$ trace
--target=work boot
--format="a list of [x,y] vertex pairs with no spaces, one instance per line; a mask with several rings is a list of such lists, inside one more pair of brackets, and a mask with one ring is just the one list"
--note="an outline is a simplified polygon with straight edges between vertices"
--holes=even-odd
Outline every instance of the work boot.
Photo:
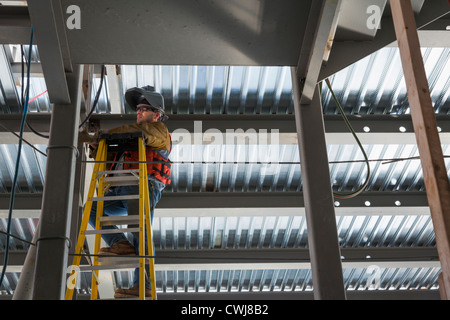
[[[120,288],[116,290],[114,294],[114,298],[138,298],[139,296],[139,287],[140,286],[136,285],[128,289],[126,289]],[[145,297],[150,297],[152,296],[151,291],[150,289],[146,287],[145,290]]]
[[133,245],[130,242],[126,241],[122,241],[120,242],[114,243],[111,247],[107,248],[101,248],[98,253],[98,254],[113,255],[125,255],[127,256],[136,255],[135,249]]

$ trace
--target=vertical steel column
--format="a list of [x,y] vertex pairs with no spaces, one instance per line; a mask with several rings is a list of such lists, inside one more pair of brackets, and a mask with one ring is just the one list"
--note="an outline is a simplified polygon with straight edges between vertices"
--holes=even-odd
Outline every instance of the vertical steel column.
[[75,164],[77,153],[77,139],[80,109],[82,75],[80,66],[74,66],[74,72],[66,74],[71,104],[54,104],[51,121],[49,145],[47,151],[47,161],[46,174],[40,223],[40,236],[37,240],[37,254],[34,284],[33,299],[48,299],[55,300],[64,298],[66,282],[66,274],[69,244],[69,227],[71,219]]
[[[30,246],[28,250],[18,282],[12,298],[14,300],[31,300],[33,292],[33,285],[35,272],[36,246]],[[34,244],[39,237],[40,229],[40,225],[39,222],[33,237],[32,241]]]
[[311,104],[300,104],[300,91],[295,66],[291,70],[294,99],[294,105],[300,155],[306,218],[307,222],[308,241],[311,261],[314,292],[315,299],[346,299],[343,280],[340,250],[338,241],[337,230],[330,176],[320,95],[316,88]]

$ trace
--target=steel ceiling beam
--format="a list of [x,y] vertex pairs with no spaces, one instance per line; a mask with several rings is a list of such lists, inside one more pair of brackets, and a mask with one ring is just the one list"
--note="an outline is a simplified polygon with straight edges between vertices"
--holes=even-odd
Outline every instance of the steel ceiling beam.
[[[98,63],[123,64],[156,64],[263,65],[275,65],[296,66],[308,16],[298,15],[307,12],[312,1],[284,1],[282,6],[278,1],[265,1],[263,6],[259,1],[248,1],[246,8],[250,10],[241,12],[227,2],[198,2],[198,6],[187,6],[185,2],[179,0],[165,1],[162,7],[148,6],[148,1],[133,1],[133,7],[122,1],[87,1],[76,1],[80,8],[82,21],[80,29],[67,30],[67,43],[73,63],[92,64]],[[326,67],[321,71],[320,80],[325,78],[387,45],[395,41],[390,17],[382,17],[381,26],[373,40],[333,42],[334,48]],[[28,44],[29,38],[30,19],[27,7],[1,6],[0,13],[0,43]],[[449,12],[447,0],[427,0],[417,15],[418,28],[424,28]],[[61,1],[62,14],[58,19],[68,19],[69,15],[64,12],[69,5],[74,5],[73,1]],[[149,21],[160,21],[158,25],[152,24],[152,33],[145,33],[145,25]],[[178,50],[173,50],[176,43],[183,43],[184,55],[174,54]],[[366,17],[366,11],[356,15],[363,21]],[[148,47],[153,41],[161,44],[155,50],[154,46]],[[143,33],[148,37],[146,41],[140,41]],[[172,17],[175,12],[181,12],[179,17]],[[203,18],[198,17],[199,12],[203,12]],[[205,37],[193,37],[200,33]],[[167,31],[168,22],[172,30]],[[113,33],[114,37],[104,36]],[[202,39],[208,39],[206,45]],[[117,42],[122,44],[118,49]]]
[[[300,292],[228,292],[186,293],[182,292],[172,293],[158,293],[158,299],[161,300],[219,300],[226,300],[230,301],[249,300],[259,301],[270,300],[282,300],[286,301],[291,300],[313,300],[313,292],[302,291]],[[381,290],[366,290],[362,291],[358,290],[347,290],[346,295],[348,300],[434,300],[439,300],[439,292],[436,290],[397,290],[393,291]]]
[[[280,144],[297,144],[297,138],[294,115],[171,115],[167,124],[169,131],[178,133],[187,132],[194,133],[196,125],[203,132],[212,129],[225,133],[229,130],[234,131],[242,128],[244,137],[248,129],[258,132],[279,132]],[[410,115],[347,115],[349,120],[363,144],[412,144],[416,144]],[[340,115],[324,115],[324,121],[327,144],[355,144],[356,141],[347,128]],[[17,144],[17,136],[13,135],[10,130],[18,133],[20,125],[20,114],[2,114],[0,118],[0,137],[3,144]],[[91,116],[92,124],[104,130],[135,122],[135,115],[124,115],[100,114]],[[34,129],[48,135],[51,115],[47,113],[32,113],[27,116],[27,120]],[[450,118],[445,115],[436,115],[437,123],[439,127],[442,144],[450,144]],[[38,136],[25,127],[24,139],[33,144],[47,144],[49,140]],[[196,139],[190,139],[191,143],[196,143]],[[185,143],[190,140],[179,141]]]
[[[251,300],[258,301],[271,300],[286,301],[313,300],[313,293],[309,291],[288,291],[246,292],[230,292],[225,292],[164,292],[158,293],[158,300],[166,300],[182,302],[180,301],[211,300],[209,301],[218,300],[234,301]],[[352,290],[348,290],[346,293],[348,300],[422,300],[440,300],[439,290]],[[77,296],[77,300],[90,300],[90,294],[81,294]],[[10,300],[12,295],[0,295],[0,300]],[[291,302],[288,302],[289,307],[292,307]],[[289,310],[289,313],[293,312]]]
[[61,5],[59,1],[49,0],[33,0],[28,2],[28,8],[31,22],[38,45],[39,54],[45,79],[49,97],[51,103],[66,104],[70,103],[70,98],[68,86],[64,72],[72,72],[72,67],[69,52],[65,36],[65,24],[62,18]]
[[315,299],[345,299],[345,293],[336,224],[327,152],[320,94],[318,88],[318,76],[323,63],[327,59],[336,29],[341,4],[340,0],[326,0],[322,1],[313,1],[310,10],[305,34],[297,66],[291,68],[291,73],[294,101],[294,106],[300,156],[306,217],[308,232],[308,242],[311,259],[312,273]]
[[[197,126],[204,132],[209,129],[216,129],[224,132],[228,129],[242,129],[245,131],[249,129],[262,130],[278,129],[280,133],[296,133],[295,115],[170,115],[170,119],[166,124],[170,132],[180,129],[184,129],[190,132],[194,132],[196,121],[202,125]],[[406,132],[413,132],[411,115],[346,115],[351,124],[355,132],[365,133],[367,126],[371,133],[398,133],[400,127],[404,127]],[[111,114],[93,114],[90,118],[93,124],[98,126],[101,130],[106,130],[126,124],[134,123],[136,120],[136,114],[123,114],[119,115]],[[341,116],[333,114],[324,114],[324,119],[325,131],[329,133],[346,133],[348,130]],[[51,113],[31,113],[26,117],[30,124],[39,132],[49,132]],[[0,114],[0,123],[6,127],[0,127],[0,132],[9,132],[6,128],[15,132],[19,132],[21,116],[20,114]],[[441,132],[450,132],[450,118],[446,115],[436,115],[437,125],[441,128]],[[29,128],[25,128],[25,132],[29,132]]]
[[0,44],[29,44],[30,40],[30,30],[31,24],[27,6],[1,6],[0,11]]
[[[182,216],[191,215],[180,211],[169,211],[173,210],[182,210],[199,209],[213,210],[215,215],[234,215],[226,209],[247,209],[248,214],[257,215],[257,210],[262,210],[261,214],[269,212],[273,209],[286,210],[282,215],[300,215],[305,213],[297,210],[304,207],[304,200],[302,192],[247,192],[243,193],[215,192],[166,192],[158,204],[157,210],[171,212],[169,216],[177,216],[176,212]],[[335,208],[337,215],[357,215],[404,214],[409,211],[413,214],[429,214],[426,192],[420,191],[370,191],[361,193],[357,198],[339,200],[339,206]],[[17,193],[15,199],[15,216],[26,217],[38,217],[41,208],[42,198],[42,193]],[[0,194],[0,217],[6,216],[9,206],[10,194]],[[268,212],[259,208],[267,208]],[[398,200],[401,205],[395,205]],[[370,207],[365,203],[369,201]]]
[[320,71],[324,62],[328,59],[334,39],[339,17],[342,0],[337,0],[333,1],[313,1],[311,7],[308,18],[308,22],[306,28],[305,36],[303,40],[298,62],[295,69],[295,75],[298,81],[298,90],[300,93],[300,105],[307,105],[311,103],[317,87]]
[[[386,46],[391,44],[396,41],[393,22],[391,15],[386,15],[381,18],[381,29],[378,30],[373,40],[365,41],[334,41],[333,48],[328,61],[323,67],[320,73],[319,79],[322,80],[327,78],[341,70]],[[417,28],[421,29],[441,18],[446,17],[450,12],[450,7],[447,0],[426,0],[416,18]]]
[[[156,263],[160,270],[166,269],[189,270],[191,265],[195,268],[199,265],[205,265],[203,270],[212,268],[208,265],[216,266],[218,264],[236,265],[232,269],[238,269],[244,265],[248,266],[254,264],[253,269],[270,269],[274,266],[283,264],[287,265],[304,264],[309,268],[310,256],[308,248],[292,248],[232,249],[160,249],[156,248]],[[361,268],[376,264],[384,268],[419,267],[439,267],[439,256],[435,247],[365,247],[363,248],[341,248],[342,260],[348,267]],[[19,270],[25,262],[27,251],[12,251],[9,267]],[[84,257],[80,265],[87,266],[88,262]],[[0,253],[0,259],[3,259],[3,253]]]

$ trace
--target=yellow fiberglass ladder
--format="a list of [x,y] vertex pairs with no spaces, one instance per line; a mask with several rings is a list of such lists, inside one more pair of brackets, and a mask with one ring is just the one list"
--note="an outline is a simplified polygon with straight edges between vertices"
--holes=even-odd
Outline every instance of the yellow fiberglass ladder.
[[[156,289],[154,259],[154,252],[150,214],[150,201],[147,177],[147,170],[145,146],[141,132],[121,134],[101,134],[98,147],[92,176],[85,206],[73,259],[72,267],[76,267],[80,270],[92,269],[92,277],[91,300],[96,300],[98,296],[98,276],[99,270],[114,270],[135,267],[139,267],[139,300],[145,300],[145,265],[147,259],[149,265],[152,299],[156,301]],[[99,255],[102,233],[111,233],[114,232],[139,232],[139,256],[104,255]],[[128,150],[133,147],[139,151],[139,169],[121,170],[106,170],[108,149],[113,150],[118,147],[126,146]],[[139,215],[109,217],[103,216],[103,202],[111,200],[130,200],[138,198],[139,206]],[[92,266],[79,268],[86,235],[95,235],[95,240]],[[106,190],[111,186],[128,185],[139,184],[139,194],[122,196],[104,196]],[[97,201],[96,225],[94,230],[87,230],[90,213],[94,201]],[[140,222],[138,228],[122,228],[102,230],[104,225],[125,225],[136,224]],[[65,300],[73,300],[74,286],[67,286]],[[147,256],[145,250],[145,238],[147,238]],[[97,197],[93,196],[97,188]],[[120,176],[110,176],[115,174]]]

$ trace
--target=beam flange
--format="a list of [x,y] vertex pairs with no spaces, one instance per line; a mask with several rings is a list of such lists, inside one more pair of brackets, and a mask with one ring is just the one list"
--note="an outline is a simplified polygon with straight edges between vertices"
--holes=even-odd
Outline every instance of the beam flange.
[[[322,69],[320,73],[319,79],[322,80],[327,78],[341,70],[388,45],[391,45],[396,39],[391,15],[381,17],[381,29],[378,30],[374,39],[370,41],[334,41],[333,48],[327,63]],[[417,28],[427,28],[427,26],[450,13],[450,8],[447,0],[435,0],[431,1],[426,1],[417,16]]]
[[44,74],[49,97],[51,103],[60,104],[70,104],[69,88],[66,80],[65,71],[70,72],[71,66],[67,45],[64,41],[64,22],[62,21],[60,4],[51,0],[42,0],[38,1],[34,0],[28,2],[28,7],[34,35],[39,45],[38,46],[42,67]]

